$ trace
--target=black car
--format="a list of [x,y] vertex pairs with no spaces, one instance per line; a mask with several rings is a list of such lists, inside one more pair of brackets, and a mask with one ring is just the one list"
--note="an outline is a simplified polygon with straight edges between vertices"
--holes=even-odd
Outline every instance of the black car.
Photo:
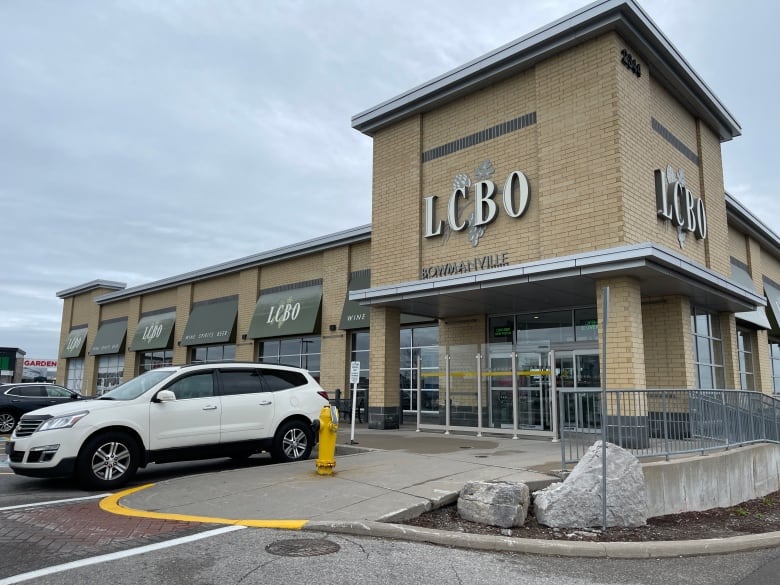
[[0,385],[0,434],[10,433],[16,425],[21,415],[33,410],[82,398],[81,394],[58,385],[43,383],[8,383]]

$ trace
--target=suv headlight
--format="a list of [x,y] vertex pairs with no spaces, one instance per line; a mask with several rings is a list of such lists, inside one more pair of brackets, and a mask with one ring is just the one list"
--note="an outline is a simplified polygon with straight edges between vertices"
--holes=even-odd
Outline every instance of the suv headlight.
[[42,423],[37,430],[38,431],[52,430],[72,427],[80,420],[90,413],[87,411],[81,411],[76,413],[66,415],[49,419]]

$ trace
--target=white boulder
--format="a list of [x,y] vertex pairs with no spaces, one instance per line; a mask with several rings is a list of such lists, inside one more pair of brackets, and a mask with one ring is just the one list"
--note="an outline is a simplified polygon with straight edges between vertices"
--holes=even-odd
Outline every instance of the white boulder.
[[483,524],[507,528],[522,526],[525,522],[530,503],[530,490],[526,484],[515,482],[491,481],[474,481],[466,483],[460,492],[457,504],[458,515],[463,519]]
[[[590,447],[564,482],[555,484],[534,493],[534,514],[539,523],[550,527],[571,528],[582,528],[602,526],[603,518],[602,495],[602,442],[598,441]],[[647,501],[644,474],[638,459],[629,452],[614,444],[607,443],[606,455],[607,463],[607,526],[637,527],[645,525],[647,520]]]

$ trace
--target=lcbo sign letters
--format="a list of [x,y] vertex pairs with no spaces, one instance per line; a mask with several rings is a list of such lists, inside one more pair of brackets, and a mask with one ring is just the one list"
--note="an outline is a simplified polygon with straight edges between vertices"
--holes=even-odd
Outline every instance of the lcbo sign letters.
[[678,228],[678,238],[682,247],[685,237],[685,232],[692,232],[697,239],[705,239],[707,235],[707,217],[703,199],[694,196],[685,185],[684,173],[680,169],[675,173],[670,164],[666,170],[660,169],[655,171],[657,215],[662,218],[673,223]]
[[[467,227],[476,228],[487,225],[496,219],[498,212],[498,205],[493,198],[497,191],[495,183],[491,180],[481,180],[471,186],[467,185],[455,187],[450,196],[447,209],[447,224],[452,231],[458,232],[463,230]],[[508,177],[505,182],[502,194],[503,209],[509,217],[518,218],[522,216],[528,208],[530,191],[527,177],[521,171],[514,171]],[[424,197],[425,230],[424,237],[429,238],[442,235],[444,220],[437,221],[435,215],[435,205],[438,195]],[[469,200],[470,192],[472,188],[474,209],[473,213],[469,219],[460,219],[460,204]]]

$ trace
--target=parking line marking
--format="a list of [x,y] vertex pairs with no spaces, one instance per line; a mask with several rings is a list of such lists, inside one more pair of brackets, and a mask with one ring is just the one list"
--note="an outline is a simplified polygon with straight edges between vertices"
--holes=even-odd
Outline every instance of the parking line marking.
[[203,539],[246,528],[245,526],[226,526],[196,534],[167,541],[130,549],[57,565],[17,575],[0,580],[0,585],[9,585],[65,571],[142,554]]
[[57,500],[51,500],[39,502],[9,506],[0,508],[0,511],[4,511],[17,509],[51,505],[81,501],[102,498],[111,495],[107,493],[102,494]]
[[279,529],[300,530],[309,520],[268,520],[246,519],[234,519],[155,512],[129,508],[119,503],[120,499],[139,491],[153,486],[156,484],[148,484],[132,488],[108,496],[99,502],[100,508],[108,512],[121,515],[156,519],[229,525],[246,527]]

